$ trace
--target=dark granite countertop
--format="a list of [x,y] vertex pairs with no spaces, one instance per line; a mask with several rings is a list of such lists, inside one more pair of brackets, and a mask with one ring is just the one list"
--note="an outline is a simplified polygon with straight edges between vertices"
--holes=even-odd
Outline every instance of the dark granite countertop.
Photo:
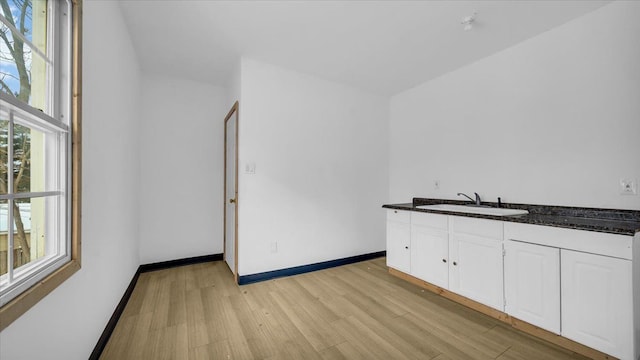
[[[420,198],[414,198],[412,203],[394,204],[383,205],[383,208],[443,214],[520,223],[540,225],[599,232],[633,236],[636,232],[640,232],[640,211],[628,210],[569,207],[522,204],[501,203],[503,208],[528,210],[529,214],[513,216],[499,216],[454,212],[417,208],[417,206],[425,205],[444,204],[469,205],[470,201]],[[483,202],[482,205],[497,207],[498,203]]]

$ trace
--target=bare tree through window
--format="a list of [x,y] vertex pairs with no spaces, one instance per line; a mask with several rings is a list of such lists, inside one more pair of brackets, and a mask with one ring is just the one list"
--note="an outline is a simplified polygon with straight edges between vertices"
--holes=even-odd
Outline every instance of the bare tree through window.
[[[32,96],[32,78],[33,51],[30,46],[23,41],[22,36],[31,42],[33,29],[33,0],[0,0],[0,8],[2,15],[11,26],[2,22],[0,32],[0,91],[12,96],[25,103],[29,104]],[[9,185],[8,176],[13,176],[13,193],[30,192],[31,184],[31,129],[24,126],[14,125],[13,130],[13,159],[9,159],[9,119],[0,119],[0,194],[7,194]],[[23,216],[29,216],[20,205],[28,203],[30,199],[13,200],[13,218],[15,223],[14,238],[17,250],[13,265],[17,267],[31,261],[31,245]],[[22,37],[17,35],[11,27],[18,30]],[[7,224],[7,231],[11,231],[12,224]]]

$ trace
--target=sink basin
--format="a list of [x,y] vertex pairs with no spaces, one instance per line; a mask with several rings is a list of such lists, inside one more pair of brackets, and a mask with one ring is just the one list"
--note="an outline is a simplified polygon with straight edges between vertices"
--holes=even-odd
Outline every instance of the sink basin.
[[418,206],[415,208],[422,209],[434,210],[465,213],[478,214],[497,216],[511,216],[528,214],[528,210],[514,209],[497,208],[489,207],[484,207],[463,205],[443,204],[438,204],[434,205],[428,205]]

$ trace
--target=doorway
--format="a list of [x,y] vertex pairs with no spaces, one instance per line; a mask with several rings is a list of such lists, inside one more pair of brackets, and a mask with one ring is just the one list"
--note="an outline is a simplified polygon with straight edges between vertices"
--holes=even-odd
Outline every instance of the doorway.
[[237,236],[238,212],[238,140],[238,102],[236,101],[224,119],[225,133],[224,189],[224,259],[232,273],[237,284],[238,272],[238,240]]

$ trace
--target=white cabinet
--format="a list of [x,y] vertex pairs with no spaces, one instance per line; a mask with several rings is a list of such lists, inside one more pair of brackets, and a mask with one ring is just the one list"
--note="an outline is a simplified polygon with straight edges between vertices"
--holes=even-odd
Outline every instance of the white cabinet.
[[[553,250],[546,251],[549,258],[558,250],[560,255],[560,335],[602,352],[624,360],[635,360],[639,358],[640,342],[640,291],[640,234],[634,237],[628,236],[535,225],[504,222],[505,240],[520,240],[540,245],[551,246]],[[517,313],[520,307],[512,308],[510,284],[525,261],[520,259],[518,264],[512,264],[511,253],[507,247],[505,261],[506,311],[513,316],[540,326],[534,319],[528,319]],[[532,244],[526,251],[530,252],[534,251],[539,252],[542,260],[542,246],[535,251]],[[556,278],[551,274],[546,274],[543,279],[550,282]],[[638,293],[634,301],[634,288]],[[505,246],[516,242],[506,241]],[[540,290],[549,294],[552,290]],[[549,301],[551,297],[545,296],[544,300]],[[529,279],[527,283],[536,283]]]
[[411,215],[411,275],[435,285],[448,289],[448,274],[449,270],[448,265],[448,217],[445,215],[413,212]]
[[410,212],[398,210],[387,210],[387,266],[406,273],[410,273],[411,269],[410,236]]
[[560,249],[552,247],[538,245],[517,241],[506,240],[504,244],[505,251],[504,264],[505,312],[517,318],[560,335]]
[[630,236],[459,216],[396,210],[387,210],[387,266],[508,314],[513,317],[623,360],[640,360],[640,233]]
[[561,250],[562,336],[569,338],[621,359],[634,359],[633,345],[634,337],[632,290],[632,262],[628,260],[568,250]]
[[387,214],[387,265],[432,284],[454,292],[501,311],[504,309],[502,241],[503,235],[503,222],[490,220],[416,212],[410,212],[410,218],[406,218],[404,212],[392,210]]
[[503,254],[502,250],[503,228],[502,222],[490,220],[449,216],[449,253],[450,257],[449,288],[452,291],[476,301],[504,312],[503,271]]

